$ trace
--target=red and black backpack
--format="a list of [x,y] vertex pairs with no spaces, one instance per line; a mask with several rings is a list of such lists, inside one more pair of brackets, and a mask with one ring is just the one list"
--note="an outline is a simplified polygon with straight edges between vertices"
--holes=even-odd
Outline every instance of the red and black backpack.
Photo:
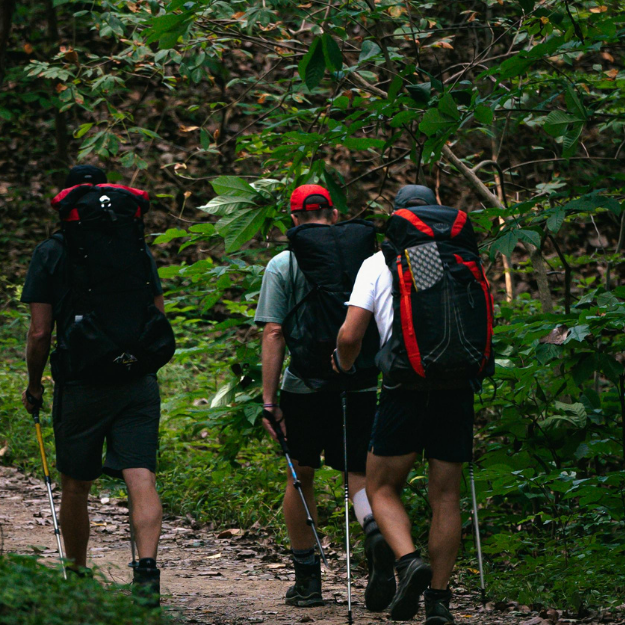
[[149,198],[145,191],[114,184],[81,184],[61,191],[51,202],[61,218],[61,232],[53,237],[63,244],[67,253],[67,281],[70,288],[70,319],[66,326],[57,328],[57,344],[52,360],[53,374],[56,381],[84,380],[107,383],[121,381],[156,371],[170,360],[175,350],[175,339],[169,322],[155,306],[152,264],[144,238],[143,216],[149,209]]
[[386,387],[445,388],[462,387],[494,374],[494,361],[492,349],[493,319],[493,302],[488,281],[482,268],[473,227],[466,213],[452,208],[437,205],[406,208],[395,211],[389,220],[385,241],[382,247],[386,262],[393,276],[393,295],[394,317],[391,338],[379,353],[376,361],[383,374]]

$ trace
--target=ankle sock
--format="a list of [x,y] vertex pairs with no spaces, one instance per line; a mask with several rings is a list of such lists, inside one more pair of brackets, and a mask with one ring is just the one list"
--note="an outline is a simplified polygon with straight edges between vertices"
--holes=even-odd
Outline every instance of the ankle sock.
[[426,592],[431,599],[435,600],[447,599],[451,593],[448,586],[448,588],[444,590],[428,588]]
[[306,565],[315,565],[315,549],[310,549],[300,550],[292,549],[293,560],[299,564]]
[[398,559],[395,563],[395,567],[398,573],[401,574],[409,564],[413,560],[420,558],[420,552],[417,550],[405,555]]
[[147,569],[156,569],[157,567],[156,560],[153,558],[141,558],[138,563],[138,568]]
[[373,534],[380,531],[372,513],[364,518],[363,527],[366,536]]
[[354,511],[358,521],[363,528],[368,517],[373,515],[371,507],[364,487],[353,496],[352,500]]

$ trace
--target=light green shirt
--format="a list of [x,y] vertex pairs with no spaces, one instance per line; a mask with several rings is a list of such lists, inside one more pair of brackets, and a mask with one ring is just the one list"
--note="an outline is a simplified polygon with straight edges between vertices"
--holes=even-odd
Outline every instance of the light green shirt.
[[[296,258],[286,249],[274,257],[268,264],[263,277],[260,295],[255,317],[255,322],[260,325],[267,323],[276,323],[282,325],[288,313],[306,294],[309,288],[305,278],[298,266]],[[282,390],[294,393],[309,393],[313,392],[303,381],[290,372],[288,366],[282,378]]]

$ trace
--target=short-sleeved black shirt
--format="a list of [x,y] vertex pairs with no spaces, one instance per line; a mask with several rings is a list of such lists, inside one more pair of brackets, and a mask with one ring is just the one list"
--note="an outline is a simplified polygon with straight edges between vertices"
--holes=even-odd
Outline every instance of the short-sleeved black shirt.
[[[53,318],[57,326],[57,332],[63,332],[71,322],[71,305],[69,275],[67,268],[67,252],[62,242],[55,237],[46,240],[36,247],[29,267],[21,298],[23,303],[44,303],[51,304],[53,309]],[[163,293],[155,262],[148,248],[148,254],[151,262],[153,291],[155,296]]]

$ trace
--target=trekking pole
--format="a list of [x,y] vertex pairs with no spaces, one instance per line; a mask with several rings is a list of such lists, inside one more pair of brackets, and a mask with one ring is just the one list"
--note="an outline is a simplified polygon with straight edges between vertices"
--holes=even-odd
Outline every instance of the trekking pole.
[[263,417],[267,419],[275,433],[284,455],[287,461],[293,480],[293,484],[300,496],[305,511],[307,524],[310,526],[320,553],[321,558],[325,566],[329,568],[328,562],[317,531],[316,526],[311,514],[298,477],[292,462],[289,448],[282,429],[276,421],[273,414],[267,410],[263,410]]
[[42,399],[38,399],[31,395],[27,389],[26,394],[28,402],[34,406],[32,413],[34,423],[44,472],[44,480],[46,485],[48,497],[51,509],[53,522],[54,532],[56,538],[64,579],[67,580],[67,574],[65,566],[63,549],[61,539],[61,535],[58,523],[52,492],[52,484],[49,472],[39,417],[39,412],[43,403]]
[[480,582],[481,596],[483,605],[486,605],[486,595],[481,544],[478,513],[477,501],[474,477],[474,469],[472,461],[469,465],[471,487],[473,506],[474,526],[476,545],[478,557],[478,562],[480,578]]
[[128,505],[129,517],[130,540],[132,559],[128,566],[133,569],[137,567],[136,552],[136,544],[134,532],[132,513],[132,506],[129,495]]
[[348,466],[347,439],[347,391],[341,392],[341,398],[343,417],[343,440],[344,462],[344,490],[345,512],[346,544],[347,583],[348,615],[348,625],[352,625],[353,621],[352,614],[351,579],[351,558],[350,541],[349,518],[349,489]]

